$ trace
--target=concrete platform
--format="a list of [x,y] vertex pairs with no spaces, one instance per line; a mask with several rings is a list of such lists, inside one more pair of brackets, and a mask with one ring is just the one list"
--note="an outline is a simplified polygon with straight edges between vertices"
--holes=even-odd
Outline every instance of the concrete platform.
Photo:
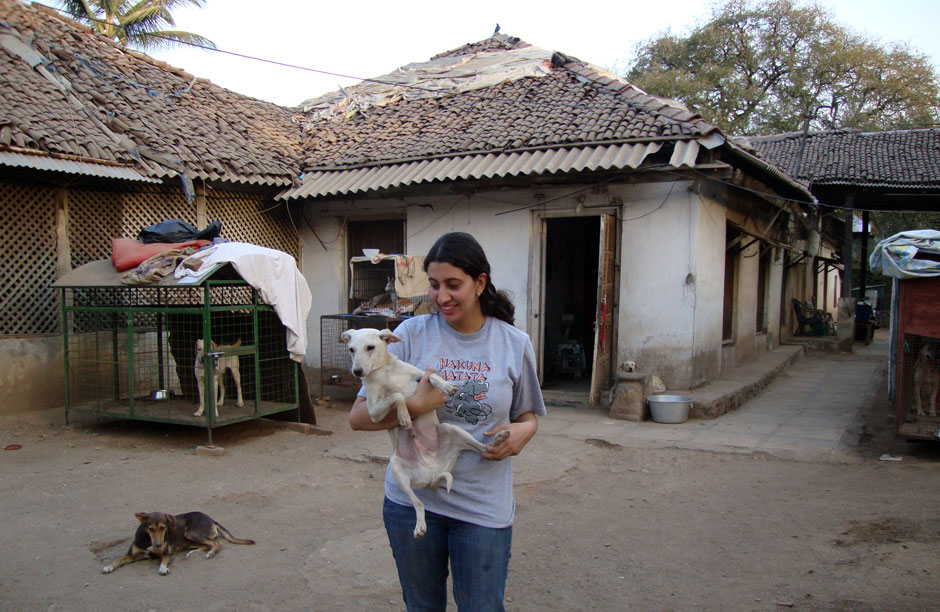
[[540,421],[540,434],[585,440],[597,439],[627,447],[678,448],[741,453],[765,453],[788,459],[819,461],[856,462],[861,460],[857,451],[865,411],[876,401],[887,372],[888,344],[886,329],[869,346],[856,344],[854,353],[835,353],[827,351],[805,351],[802,346],[784,346],[714,382],[694,390],[669,391],[692,397],[696,413],[717,415],[713,418],[693,418],[682,424],[661,424],[650,421],[636,422],[611,419],[600,409],[552,406],[548,416]]
[[755,396],[795,362],[804,356],[806,350],[803,344],[783,345],[765,353],[756,359],[736,368],[728,374],[705,385],[691,390],[670,390],[666,392],[690,397],[693,401],[692,418],[715,418],[737,409],[751,398]]

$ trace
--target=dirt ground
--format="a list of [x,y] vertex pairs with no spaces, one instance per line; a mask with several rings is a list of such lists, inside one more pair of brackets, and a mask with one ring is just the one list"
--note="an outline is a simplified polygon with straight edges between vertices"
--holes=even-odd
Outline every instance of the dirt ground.
[[[270,610],[361,611],[403,609],[391,554],[380,521],[384,464],[367,452],[356,452],[357,436],[384,435],[349,432],[345,424],[345,402],[319,409],[319,434],[306,434],[261,421],[217,429],[214,442],[227,450],[223,457],[196,455],[195,446],[206,443],[203,430],[157,424],[76,419],[70,427],[59,410],[0,418],[0,447],[19,443],[19,450],[0,451],[0,611],[132,610]],[[762,455],[624,448],[597,440],[582,441],[540,434],[515,462],[517,513],[507,595],[507,610],[894,611],[936,610],[940,599],[940,457],[936,443],[904,445],[902,462],[878,461],[879,454],[891,451],[887,405],[872,405],[856,461],[838,464],[789,461]],[[136,526],[135,511],[206,511],[239,537],[256,538],[257,546],[226,545],[215,559],[174,557],[169,576],[159,576],[156,561],[141,561],[104,576],[100,567],[124,552]]]

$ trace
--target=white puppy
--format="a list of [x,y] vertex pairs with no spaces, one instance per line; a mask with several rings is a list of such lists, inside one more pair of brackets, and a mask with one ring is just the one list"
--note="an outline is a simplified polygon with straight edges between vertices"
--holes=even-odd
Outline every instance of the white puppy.
[[[217,400],[215,404],[215,418],[219,416],[218,407],[223,405],[225,397],[225,386],[222,382],[222,378],[227,370],[231,372],[236,387],[237,397],[237,407],[243,407],[242,389],[240,383],[239,359],[238,355],[224,356],[220,355],[213,371],[214,386]],[[205,362],[208,357],[210,362],[214,361],[213,354],[207,354],[204,348],[204,339],[197,339],[195,349],[196,357],[194,367],[194,371],[199,392],[200,402],[198,410],[192,416],[203,416],[205,403]],[[241,346],[241,337],[232,345],[219,345],[211,340],[212,353],[219,353],[227,349],[232,349]]]
[[[351,372],[361,380],[367,395],[367,409],[373,422],[380,422],[393,407],[397,411],[399,426],[389,430],[394,452],[390,460],[390,470],[398,485],[411,501],[416,511],[415,539],[420,538],[426,533],[425,506],[414,493],[413,488],[435,488],[445,481],[447,492],[451,489],[453,478],[451,472],[460,451],[469,449],[482,454],[487,447],[465,430],[453,424],[441,424],[435,411],[424,414],[412,421],[404,400],[416,391],[424,372],[418,368],[398,359],[387,351],[387,344],[402,341],[389,330],[362,329],[345,331],[340,340],[348,345],[352,360]],[[431,374],[430,383],[447,395],[453,395],[458,387],[435,374]],[[509,437],[509,432],[503,429],[494,436],[492,446],[499,446]]]

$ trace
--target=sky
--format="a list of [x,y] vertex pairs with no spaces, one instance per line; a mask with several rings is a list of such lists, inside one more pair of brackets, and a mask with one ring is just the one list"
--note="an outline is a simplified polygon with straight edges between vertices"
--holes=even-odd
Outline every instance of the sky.
[[[207,0],[204,9],[178,9],[173,12],[178,29],[200,34],[215,42],[220,50],[352,77],[348,78],[284,67],[225,54],[188,48],[149,53],[155,58],[234,91],[287,106],[295,106],[310,98],[354,84],[363,78],[382,76],[405,64],[425,61],[435,54],[490,37],[498,22],[501,33],[610,69],[627,65],[637,44],[665,31],[680,35],[708,19],[711,4],[706,0],[671,0],[665,4],[654,0],[572,1],[545,0],[538,2],[476,0],[472,2],[361,0],[346,3],[303,0]],[[935,33],[940,19],[940,3],[935,0],[820,0],[821,5],[830,9],[836,21],[851,30],[868,35],[883,43],[902,42],[927,55],[940,72],[940,37]],[[41,0],[53,6],[56,0]]]

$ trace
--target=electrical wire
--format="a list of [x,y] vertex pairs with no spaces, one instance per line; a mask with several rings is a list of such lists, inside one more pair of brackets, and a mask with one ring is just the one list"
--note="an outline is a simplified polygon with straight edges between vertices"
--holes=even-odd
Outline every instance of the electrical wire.
[[[154,33],[148,33],[150,37],[168,41],[173,43],[240,58],[319,74],[358,81],[362,81],[413,89],[431,93],[440,93],[440,90],[406,83],[400,83],[374,78],[361,77],[273,60],[222,49],[210,46],[178,39]],[[127,30],[128,26],[111,22],[98,18],[85,15],[78,17],[67,11],[54,6],[43,5],[77,21],[82,19]],[[476,96],[483,100],[485,96]]]

